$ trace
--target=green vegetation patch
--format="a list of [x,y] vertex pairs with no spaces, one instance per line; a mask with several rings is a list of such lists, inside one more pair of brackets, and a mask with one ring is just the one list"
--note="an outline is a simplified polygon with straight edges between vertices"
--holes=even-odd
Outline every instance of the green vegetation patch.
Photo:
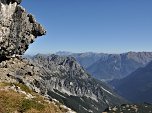
[[17,86],[21,88],[21,90],[25,91],[27,93],[32,93],[32,90],[30,88],[23,84],[19,83],[10,83],[4,82],[0,82],[0,88],[2,88],[8,86],[13,86],[13,85]]
[[30,88],[25,85],[20,83],[13,83],[14,85],[20,87],[21,89],[22,90],[26,92],[27,93],[32,93],[32,91],[33,90],[29,89]]
[[33,100],[24,99],[21,103],[21,105],[19,109],[19,112],[22,112],[20,113],[25,112],[31,109],[35,109],[39,111],[43,111],[45,108],[46,107],[42,104]]

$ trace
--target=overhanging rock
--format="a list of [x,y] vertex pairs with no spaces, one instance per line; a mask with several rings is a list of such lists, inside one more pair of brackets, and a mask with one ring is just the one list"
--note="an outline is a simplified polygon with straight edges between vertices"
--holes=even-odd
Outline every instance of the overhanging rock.
[[6,57],[6,58],[10,57],[14,55],[21,55],[27,50],[30,43],[32,43],[37,36],[41,36],[45,34],[46,32],[44,28],[38,23],[36,21],[32,15],[27,13],[24,8],[19,5],[20,4],[22,0],[0,0],[0,58]]

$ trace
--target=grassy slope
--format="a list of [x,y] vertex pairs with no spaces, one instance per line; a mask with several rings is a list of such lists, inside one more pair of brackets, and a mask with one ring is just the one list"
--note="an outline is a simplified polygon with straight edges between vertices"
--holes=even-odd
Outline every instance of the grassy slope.
[[22,89],[22,90],[33,95],[35,97],[31,99],[24,98],[27,96],[24,94],[22,94],[17,92],[13,90],[6,90],[6,87],[10,86],[13,84],[5,83],[0,83],[0,113],[65,113],[66,111],[66,109],[60,108],[59,105],[54,105],[56,104],[46,102],[43,97],[31,91],[25,86],[21,84],[14,84],[18,86]]

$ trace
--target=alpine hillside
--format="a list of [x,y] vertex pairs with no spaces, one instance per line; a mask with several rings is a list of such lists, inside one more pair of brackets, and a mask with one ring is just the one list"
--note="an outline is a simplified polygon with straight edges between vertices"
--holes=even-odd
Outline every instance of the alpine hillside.
[[148,103],[152,103],[152,97],[151,99],[152,91],[152,62],[149,63],[149,64],[144,67],[138,69],[132,73],[128,76],[122,79],[118,80],[114,80],[109,83],[113,86],[114,86],[115,90],[122,96],[127,99],[135,103],[142,103],[146,102]]

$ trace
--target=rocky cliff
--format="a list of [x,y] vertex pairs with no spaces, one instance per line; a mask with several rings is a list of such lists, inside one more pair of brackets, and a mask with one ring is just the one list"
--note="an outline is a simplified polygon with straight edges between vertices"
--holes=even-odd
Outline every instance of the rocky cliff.
[[0,58],[10,57],[14,55],[21,55],[27,50],[30,43],[32,43],[37,36],[41,36],[45,34],[46,31],[44,29],[40,24],[36,22],[36,21],[32,15],[27,13],[25,9],[21,6],[19,5],[21,1],[22,0],[0,0],[0,46]]

